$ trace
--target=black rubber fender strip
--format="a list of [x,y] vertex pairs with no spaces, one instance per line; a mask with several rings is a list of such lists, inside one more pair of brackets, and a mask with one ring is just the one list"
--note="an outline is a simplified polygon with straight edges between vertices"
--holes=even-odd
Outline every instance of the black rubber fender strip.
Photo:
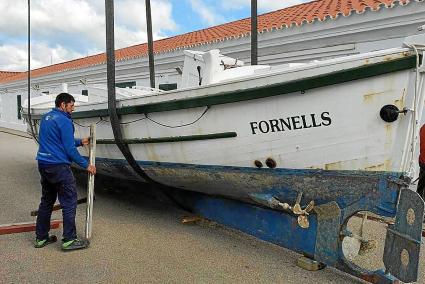
[[183,210],[191,212],[191,210],[179,202],[172,196],[168,192],[164,185],[152,179],[138,163],[137,163],[128,146],[123,139],[119,118],[117,114],[116,103],[115,78],[115,58],[114,35],[114,4],[113,0],[105,0],[106,30],[106,44],[107,66],[107,78],[108,100],[108,111],[115,141],[117,145],[127,162],[135,172],[147,182],[155,186],[174,203]]

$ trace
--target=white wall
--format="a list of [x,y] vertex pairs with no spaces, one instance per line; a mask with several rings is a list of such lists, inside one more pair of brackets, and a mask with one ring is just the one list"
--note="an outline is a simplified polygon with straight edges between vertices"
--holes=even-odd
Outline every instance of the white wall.
[[18,95],[21,95],[21,99],[22,105],[27,97],[23,93],[17,92],[7,92],[5,93],[0,93],[1,100],[0,113],[1,111],[0,123],[0,127],[9,128],[21,131],[26,131],[26,125],[23,118],[18,119],[18,110],[17,99]]

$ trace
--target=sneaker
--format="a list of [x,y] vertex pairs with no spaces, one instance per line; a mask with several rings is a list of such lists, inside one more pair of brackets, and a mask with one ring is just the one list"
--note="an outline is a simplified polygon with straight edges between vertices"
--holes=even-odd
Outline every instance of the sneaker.
[[68,251],[69,250],[74,250],[83,249],[88,247],[90,243],[89,242],[87,239],[73,239],[75,240],[66,241],[62,241],[62,250]]
[[41,248],[49,244],[53,243],[57,241],[57,237],[53,235],[51,235],[46,239],[40,240],[36,238],[34,246],[36,248]]

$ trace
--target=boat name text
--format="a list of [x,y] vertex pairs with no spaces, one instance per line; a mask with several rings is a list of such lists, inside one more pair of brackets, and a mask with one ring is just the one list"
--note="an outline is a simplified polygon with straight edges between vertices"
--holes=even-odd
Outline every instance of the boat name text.
[[276,119],[257,121],[259,122],[250,122],[252,133],[254,135],[261,133],[279,132],[291,130],[295,130],[313,128],[330,126],[332,124],[332,120],[329,112],[324,112],[319,115],[315,114],[309,114]]

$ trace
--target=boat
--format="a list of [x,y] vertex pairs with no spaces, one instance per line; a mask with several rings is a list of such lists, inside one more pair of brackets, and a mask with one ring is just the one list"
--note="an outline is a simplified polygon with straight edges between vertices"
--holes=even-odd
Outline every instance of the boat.
[[[90,124],[97,126],[97,150],[96,165],[98,172],[115,177],[157,183],[186,191],[204,194],[204,206],[196,207],[204,216],[218,219],[227,224],[310,256],[316,260],[332,266],[374,283],[389,283],[396,278],[406,282],[415,281],[417,277],[424,205],[412,183],[418,173],[418,136],[425,101],[423,55],[425,35],[407,37],[403,47],[377,51],[314,62],[276,66],[245,66],[243,62],[220,54],[219,50],[204,52],[186,50],[181,83],[177,90],[166,91],[143,87],[114,89],[117,96],[116,107],[123,138],[120,143],[127,145],[140,170],[135,170],[117,145],[108,108],[108,89],[104,86],[84,86],[84,92],[74,94],[77,108],[72,116],[75,123],[75,136],[88,137]],[[346,243],[354,237],[346,230],[347,219],[361,211],[396,220],[388,229],[384,256],[385,272],[367,272],[353,265],[344,254]],[[53,107],[56,93],[50,92],[31,99],[31,125],[36,137],[41,116]],[[241,220],[245,217],[232,211],[236,204],[252,211],[247,219],[255,219],[254,214],[277,214],[275,221],[265,220],[249,226]],[[24,102],[23,115],[28,118]],[[287,226],[282,232],[279,226]],[[83,148],[81,154],[87,156]]]

